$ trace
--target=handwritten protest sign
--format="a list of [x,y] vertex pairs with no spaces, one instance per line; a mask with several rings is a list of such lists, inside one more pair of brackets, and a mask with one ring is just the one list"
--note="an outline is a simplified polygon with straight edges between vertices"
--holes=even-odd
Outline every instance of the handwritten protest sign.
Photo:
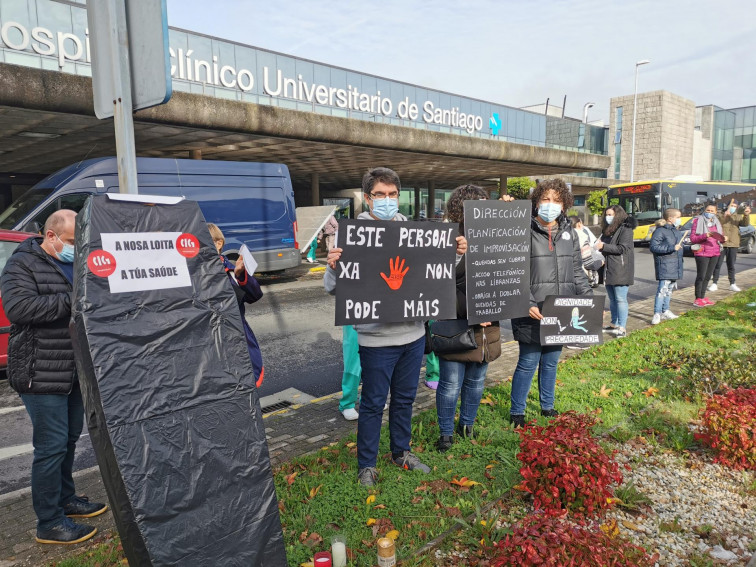
[[540,328],[540,345],[571,345],[588,346],[592,344],[599,344],[603,342],[602,325],[605,295],[596,296],[547,296],[541,309],[542,317]]
[[479,200],[464,202],[465,235],[469,244],[466,259],[467,309],[469,323],[474,323],[503,320],[527,315],[529,307],[530,267],[530,239],[531,201],[500,201]]
[[344,250],[336,266],[336,325],[346,325],[456,318],[455,260],[456,240],[459,225],[449,223],[364,221],[340,220],[337,246]]

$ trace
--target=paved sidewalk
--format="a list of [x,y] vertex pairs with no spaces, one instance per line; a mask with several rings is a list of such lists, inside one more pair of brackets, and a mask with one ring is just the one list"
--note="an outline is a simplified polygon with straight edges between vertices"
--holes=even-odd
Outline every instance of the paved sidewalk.
[[[356,431],[357,423],[344,420],[338,410],[339,393],[316,399],[305,405],[296,406],[265,416],[266,431],[272,463],[274,467],[295,457],[313,452]],[[36,519],[33,512],[29,488],[0,496],[0,567],[43,565],[86,549],[86,544],[75,546],[38,545],[34,541]],[[486,384],[490,386],[510,379],[518,358],[517,343],[511,342],[503,345],[501,357],[489,366]],[[103,501],[106,497],[98,469],[94,468],[75,474],[77,492],[87,494],[91,499]],[[653,298],[630,303],[628,332],[649,326],[653,308]],[[693,309],[694,289],[690,287],[674,292],[671,307],[672,312],[680,314]],[[415,404],[415,413],[435,407],[435,393],[421,382]],[[743,290],[756,286],[756,268],[738,273],[738,284]],[[90,521],[102,533],[115,528],[110,512]],[[728,290],[708,294],[714,300],[724,299],[732,294]],[[563,356],[571,356],[582,351],[565,349]]]

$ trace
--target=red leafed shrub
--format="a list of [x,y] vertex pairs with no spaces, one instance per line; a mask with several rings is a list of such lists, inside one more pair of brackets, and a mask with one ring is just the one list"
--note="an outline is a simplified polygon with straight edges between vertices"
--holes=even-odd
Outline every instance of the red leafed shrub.
[[491,567],[521,566],[528,565],[591,567],[604,567],[608,565],[619,567],[636,567],[653,565],[658,556],[650,557],[643,548],[636,546],[619,536],[612,537],[596,527],[577,526],[565,520],[542,514],[531,514],[513,525],[513,532],[495,544],[491,552]]
[[543,510],[546,514],[558,516],[569,512],[576,516],[592,517],[611,505],[613,493],[609,488],[611,483],[621,484],[622,478],[618,464],[608,455],[591,434],[591,428],[597,423],[594,417],[573,412],[567,412],[555,418],[545,427],[536,425],[528,426],[520,430],[520,451],[517,458],[524,464],[520,470],[523,480],[517,487],[533,495],[535,508]]
[[756,470],[756,389],[737,388],[722,395],[713,395],[708,401],[702,417],[702,424],[703,432],[694,437],[718,452],[715,461],[737,469]]

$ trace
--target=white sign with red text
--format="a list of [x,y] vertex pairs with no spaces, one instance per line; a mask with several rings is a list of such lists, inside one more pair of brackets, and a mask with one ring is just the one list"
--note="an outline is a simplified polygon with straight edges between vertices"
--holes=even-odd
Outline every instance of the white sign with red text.
[[87,260],[88,268],[95,276],[108,278],[111,293],[134,292],[192,286],[187,264],[187,258],[192,258],[199,253],[200,245],[198,240],[193,234],[174,232],[144,232],[142,233],[101,233],[102,249],[91,252]]

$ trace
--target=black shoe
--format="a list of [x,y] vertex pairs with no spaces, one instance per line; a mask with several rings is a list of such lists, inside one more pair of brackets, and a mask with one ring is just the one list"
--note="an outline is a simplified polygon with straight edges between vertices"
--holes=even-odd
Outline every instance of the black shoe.
[[446,436],[442,434],[436,444],[436,447],[439,452],[444,452],[448,451],[451,447],[454,441],[453,435]]
[[62,523],[51,528],[43,529],[37,528],[36,540],[38,543],[51,544],[76,544],[87,540],[94,536],[97,532],[97,528],[81,524],[77,524],[68,518],[65,518]]
[[514,424],[515,429],[517,428],[521,428],[525,426],[525,419],[524,415],[514,415],[510,414],[510,423]]
[[541,410],[541,415],[545,417],[555,417],[559,415],[558,411],[552,408],[553,409],[545,410]]
[[473,439],[473,425],[466,425],[458,424],[456,428],[456,433],[464,439]]
[[100,503],[89,502],[88,498],[83,496],[74,496],[68,503],[64,505],[64,514],[69,517],[74,517],[89,518],[97,516],[108,510],[108,506],[106,504]]

